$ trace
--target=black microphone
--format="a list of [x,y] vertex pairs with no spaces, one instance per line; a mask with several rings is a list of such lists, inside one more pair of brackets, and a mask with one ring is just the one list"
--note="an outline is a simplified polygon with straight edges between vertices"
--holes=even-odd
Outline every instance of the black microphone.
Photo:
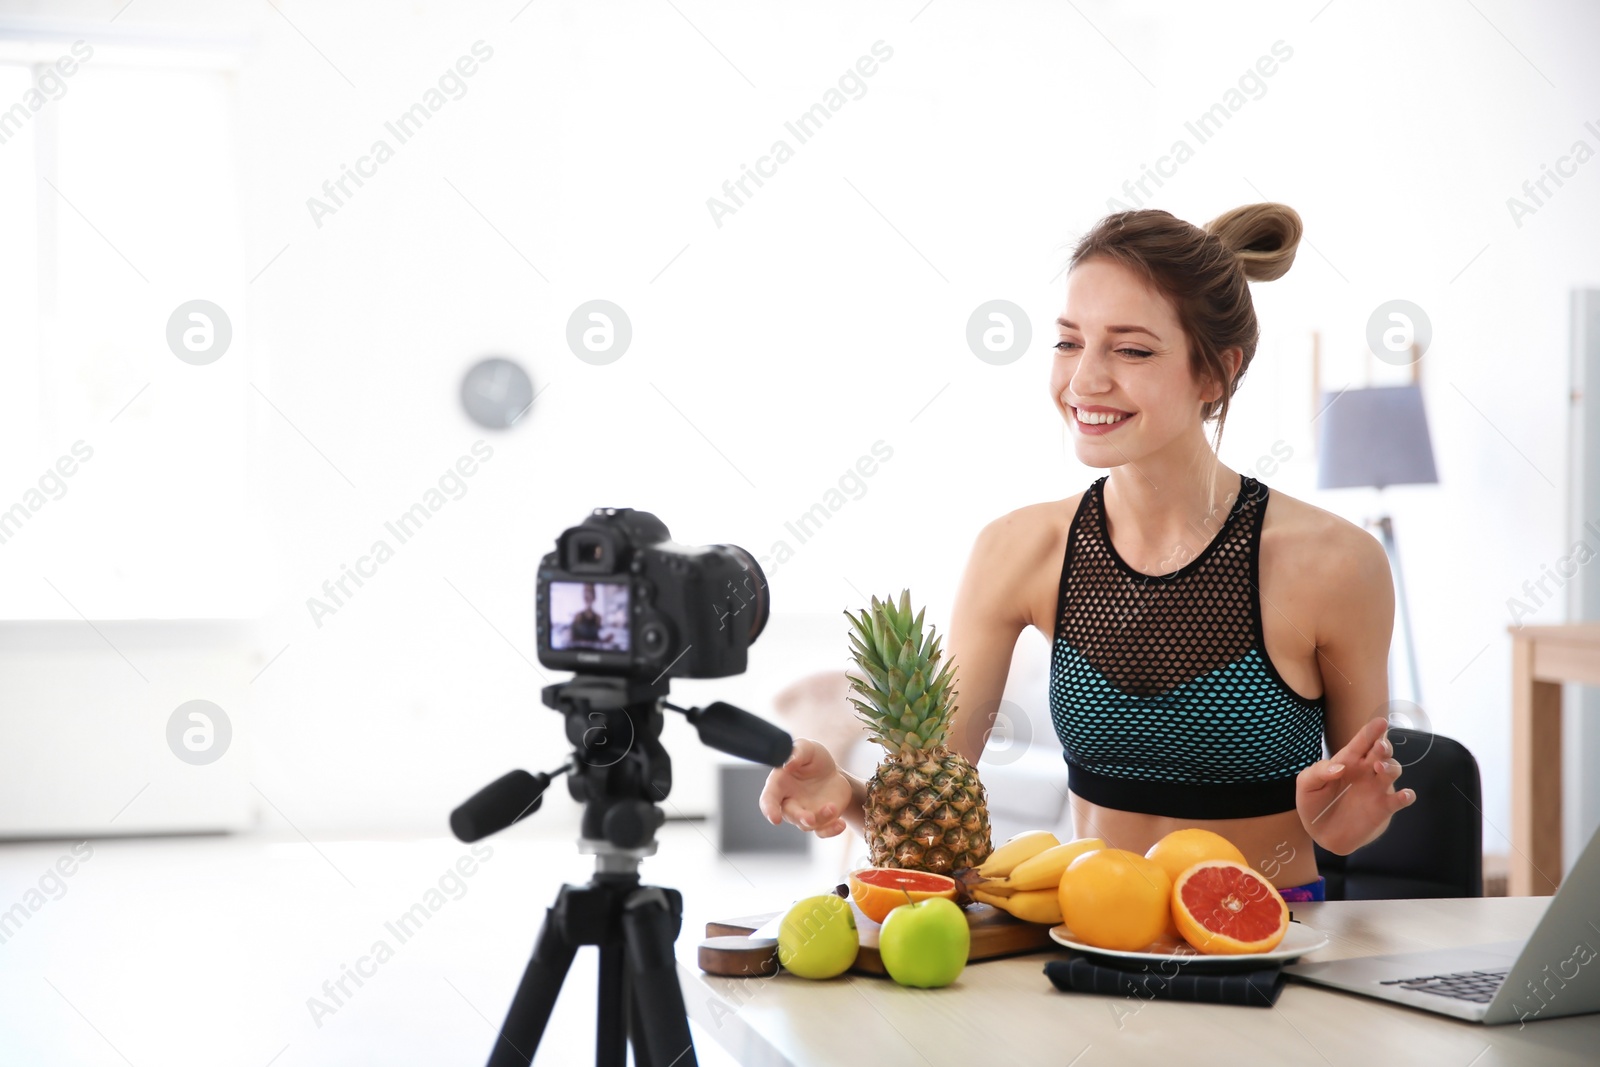
[[511,825],[538,809],[542,801],[542,794],[549,785],[552,775],[542,772],[536,775],[520,769],[510,772],[486,786],[451,812],[450,821],[452,832],[462,842],[469,843],[477,841]]
[[789,733],[751,713],[730,704],[718,701],[703,709],[695,708],[684,713],[695,727],[703,744],[723,752],[760,764],[777,767],[787,762],[793,750],[793,739]]

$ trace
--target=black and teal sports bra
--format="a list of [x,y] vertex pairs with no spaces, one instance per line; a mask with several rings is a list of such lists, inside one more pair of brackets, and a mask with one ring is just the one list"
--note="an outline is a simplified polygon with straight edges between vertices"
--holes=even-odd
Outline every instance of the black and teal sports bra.
[[1111,545],[1105,516],[1103,475],[1082,495],[1068,535],[1051,656],[1049,700],[1053,725],[1063,747],[1071,792],[1098,805],[1128,811],[1196,819],[1252,817],[1295,809],[1297,772],[1321,758],[1326,698],[1305,699],[1287,685],[1265,652],[1259,580],[1259,537],[1270,490],[1257,480],[1242,474],[1240,489],[1221,528],[1196,558],[1170,574],[1148,576],[1131,568]]

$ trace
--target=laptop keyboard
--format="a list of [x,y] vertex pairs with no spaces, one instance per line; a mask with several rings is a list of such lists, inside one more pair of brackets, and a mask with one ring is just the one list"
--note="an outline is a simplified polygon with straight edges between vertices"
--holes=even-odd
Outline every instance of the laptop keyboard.
[[1489,1003],[1508,974],[1509,968],[1497,970],[1476,970],[1380,981],[1380,984],[1395,984],[1402,988],[1426,992],[1477,1003]]

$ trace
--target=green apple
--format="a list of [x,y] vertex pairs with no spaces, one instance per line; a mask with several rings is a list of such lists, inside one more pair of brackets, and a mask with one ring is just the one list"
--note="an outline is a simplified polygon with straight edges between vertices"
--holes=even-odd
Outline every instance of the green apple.
[[832,978],[849,969],[856,959],[859,949],[859,938],[851,905],[834,893],[805,898],[795,903],[782,919],[778,937],[778,956],[780,964],[789,972],[803,978],[816,979]]
[[963,970],[968,960],[971,937],[969,925],[964,911],[950,899],[939,897],[894,907],[886,918],[879,933],[879,952],[886,971],[898,984],[923,988],[934,988],[950,985]]

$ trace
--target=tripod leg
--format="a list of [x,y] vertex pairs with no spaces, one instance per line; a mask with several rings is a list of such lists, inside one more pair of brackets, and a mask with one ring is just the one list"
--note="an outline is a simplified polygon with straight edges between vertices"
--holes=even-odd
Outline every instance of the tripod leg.
[[[627,999],[627,1013],[628,1035],[633,1048],[635,1067],[657,1067],[650,1053],[650,1046],[645,1037],[639,1000],[631,973],[629,973],[625,989],[625,995]],[[676,1067],[676,1065],[663,1065],[663,1067]]]
[[629,995],[627,967],[623,942],[600,946],[600,954],[596,1025],[596,1067],[626,1067],[627,1017],[624,1008]]
[[639,1045],[648,1045],[649,1064],[693,1067],[697,1064],[672,947],[681,925],[681,898],[676,892],[647,885],[632,893],[628,900],[622,918],[634,997],[642,1033],[635,1035],[636,1058]]
[[563,887],[556,904],[548,909],[532,955],[512,1002],[487,1067],[526,1067],[531,1064],[563,982],[573,960],[577,946],[568,940],[563,929],[567,888]]

